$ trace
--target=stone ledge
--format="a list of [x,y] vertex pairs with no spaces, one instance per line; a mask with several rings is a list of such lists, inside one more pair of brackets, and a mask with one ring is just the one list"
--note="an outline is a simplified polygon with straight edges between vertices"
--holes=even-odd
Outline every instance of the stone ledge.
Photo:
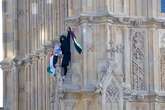
[[70,93],[74,94],[72,93],[77,94],[81,94],[92,93],[96,94],[96,93],[95,90],[96,92],[96,87],[90,87],[92,88],[87,87],[89,88],[85,87],[81,87],[80,85],[73,84],[75,85],[71,84],[63,84],[62,89],[63,92],[66,93]]
[[129,96],[124,96],[124,99],[129,101],[132,102],[138,102],[136,101],[141,102],[165,102],[165,93],[161,94],[163,93],[159,94],[161,93],[151,92],[150,93],[146,91],[145,92],[143,91],[144,92],[139,92],[136,94],[132,94]]
[[42,57],[47,55],[49,51],[52,46],[52,44],[47,44],[43,45],[40,49],[38,49],[27,55],[23,57],[18,56],[14,58],[10,59],[8,58],[6,58],[1,62],[0,63],[1,68],[6,69],[6,68],[11,69],[12,66],[20,66],[28,64],[30,64],[34,61],[36,61],[36,60],[41,58]]
[[89,23],[93,24],[100,23],[107,23],[121,25],[128,25],[137,27],[140,26],[145,26],[154,27],[151,25],[153,25],[159,28],[159,27],[164,28],[165,28],[165,18],[161,18],[157,17],[159,18],[151,17],[140,17],[124,16],[116,16],[112,14],[108,13],[95,14],[91,14],[83,13],[77,16],[71,17],[69,17],[65,19],[66,23],[70,24],[71,25],[79,25],[83,23]]
[[4,59],[4,60],[0,62],[0,69],[1,67],[4,71],[7,70],[11,70],[11,68],[14,64],[12,59]]

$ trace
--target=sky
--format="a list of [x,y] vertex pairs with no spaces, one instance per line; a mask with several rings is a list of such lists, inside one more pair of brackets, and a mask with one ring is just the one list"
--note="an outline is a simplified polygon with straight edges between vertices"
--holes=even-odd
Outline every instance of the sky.
[[[2,0],[0,0],[0,61],[2,61],[3,57],[3,52],[2,47],[3,49],[2,44]],[[0,70],[0,107],[4,106],[3,105],[3,76],[1,68]]]

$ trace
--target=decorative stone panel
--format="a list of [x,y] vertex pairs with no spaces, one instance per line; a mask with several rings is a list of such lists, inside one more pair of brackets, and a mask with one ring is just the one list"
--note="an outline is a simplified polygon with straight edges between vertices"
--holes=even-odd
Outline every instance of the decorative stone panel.
[[132,84],[132,88],[136,90],[145,90],[145,40],[146,34],[144,30],[131,30],[130,36],[131,38],[131,53],[132,51],[131,56],[131,70],[132,74],[131,76]]

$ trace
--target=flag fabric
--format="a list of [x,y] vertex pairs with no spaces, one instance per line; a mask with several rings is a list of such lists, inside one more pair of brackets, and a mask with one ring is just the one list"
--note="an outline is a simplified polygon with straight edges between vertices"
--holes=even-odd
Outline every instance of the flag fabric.
[[82,49],[81,45],[77,42],[75,37],[73,37],[73,40],[76,51],[80,54],[82,53]]
[[47,71],[49,75],[52,75],[53,73],[50,68],[50,64],[48,64]]
[[56,73],[56,68],[54,67],[53,60],[54,56],[53,54],[50,58],[49,65],[48,63],[47,71],[50,76],[54,76]]
[[54,47],[54,55],[59,56],[63,53],[62,52],[59,44],[56,44]]

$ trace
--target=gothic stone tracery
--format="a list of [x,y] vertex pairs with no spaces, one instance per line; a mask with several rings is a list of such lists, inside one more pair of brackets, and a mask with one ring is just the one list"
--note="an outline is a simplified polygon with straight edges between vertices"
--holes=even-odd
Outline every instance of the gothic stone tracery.
[[134,31],[131,36],[132,36],[132,48],[131,46],[132,52],[132,85],[133,89],[140,90],[145,90],[145,66],[144,68],[145,64],[144,66],[145,62],[145,49],[144,51],[145,46],[144,48],[145,42],[145,32],[143,31],[136,31],[135,29],[135,33]]
[[160,63],[161,61],[160,67],[161,65],[160,71],[161,69],[161,77],[160,75],[161,81],[161,90],[165,91],[165,55],[161,55],[161,60]]

